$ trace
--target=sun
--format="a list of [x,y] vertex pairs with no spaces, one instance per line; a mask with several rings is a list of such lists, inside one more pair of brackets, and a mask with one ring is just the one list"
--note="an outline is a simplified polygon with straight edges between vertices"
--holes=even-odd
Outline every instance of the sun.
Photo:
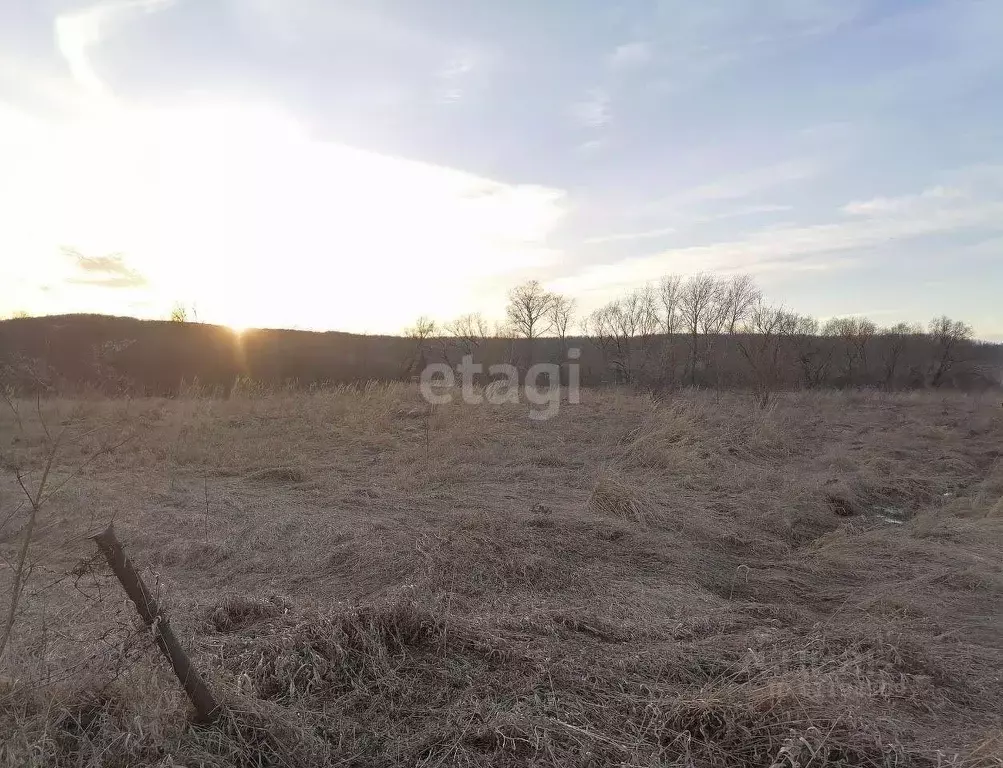
[[244,302],[230,298],[230,300],[215,302],[213,316],[218,324],[227,328],[233,333],[235,337],[240,338],[255,326],[262,318],[256,318]]

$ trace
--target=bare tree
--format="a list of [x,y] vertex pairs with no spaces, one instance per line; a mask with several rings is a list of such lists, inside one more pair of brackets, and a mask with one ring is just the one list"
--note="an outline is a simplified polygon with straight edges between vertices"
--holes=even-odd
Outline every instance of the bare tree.
[[919,326],[909,323],[901,322],[881,331],[883,356],[882,363],[882,375],[884,389],[891,390],[894,386],[894,381],[901,361],[915,339],[922,334],[922,330]]
[[504,361],[514,365],[517,359],[517,334],[509,321],[507,320],[496,320],[493,324],[491,335],[499,340],[503,343],[504,351]]
[[480,313],[467,313],[444,325],[444,329],[454,337],[468,339],[476,342],[490,335],[490,331],[488,323]]
[[658,287],[658,296],[660,307],[659,318],[661,322],[661,332],[670,335],[678,332],[681,320],[681,306],[682,284],[680,277],[673,275],[666,275],[660,281]]
[[567,383],[568,379],[567,373],[568,341],[567,343],[568,332],[574,321],[577,304],[575,300],[555,293],[552,298],[552,303],[550,309],[550,321],[553,332],[557,335],[560,347],[560,358],[559,363],[561,370],[561,383]]
[[931,386],[938,387],[943,383],[944,376],[951,370],[958,360],[958,354],[959,348],[973,337],[973,329],[964,322],[950,319],[946,315],[932,319],[929,324],[929,332],[935,346],[937,356],[934,362],[930,382]]
[[555,332],[562,343],[562,350],[566,340],[569,328],[573,325],[577,304],[575,300],[558,294],[552,294],[549,312],[550,327]]
[[404,329],[404,336],[414,342],[413,352],[406,365],[407,375],[418,375],[427,365],[427,359],[428,345],[438,330],[435,321],[425,316],[420,316],[411,327]]
[[613,341],[613,336],[609,319],[609,305],[594,310],[582,320],[582,329],[585,336],[594,344],[601,354],[605,368],[611,367],[611,357]]
[[648,288],[634,291],[609,303],[591,314],[585,321],[586,332],[598,346],[608,367],[613,368],[618,383],[635,383],[639,366],[642,370],[646,364],[651,342],[658,331],[659,323],[654,292]]
[[823,329],[824,335],[840,339],[842,346],[842,375],[845,384],[866,382],[868,370],[868,346],[877,331],[875,323],[867,318],[855,317],[835,318],[828,320]]
[[192,322],[196,324],[200,322],[196,303],[186,304],[180,301],[176,301],[173,305],[169,315],[169,321],[177,323],[185,323]]
[[810,389],[820,387],[828,377],[834,348],[832,340],[819,336],[820,328],[819,321],[811,316],[801,315],[795,317],[793,336],[794,353],[800,368],[803,386]]
[[735,276],[726,282],[723,287],[724,317],[724,326],[729,334],[734,334],[741,322],[747,319],[762,301],[762,294],[750,275],[745,274]]
[[661,358],[662,377],[673,390],[676,384],[676,341],[675,336],[680,330],[682,321],[681,310],[682,281],[680,277],[675,275],[665,275],[659,282],[657,291],[658,301],[658,316],[661,334],[664,334]]
[[513,288],[509,294],[509,302],[506,313],[509,326],[516,337],[526,339],[526,348],[525,365],[532,365],[534,353],[534,340],[551,330],[552,324],[551,314],[555,299],[554,295],[546,291],[538,281],[532,280]]
[[454,338],[456,343],[460,348],[462,355],[472,355],[479,349],[483,342],[490,334],[488,324],[480,313],[467,313],[445,324],[443,329]]
[[639,370],[646,377],[650,376],[649,372],[652,362],[656,363],[653,353],[657,339],[662,327],[662,319],[659,312],[660,294],[650,282],[631,294],[629,303],[632,312],[636,317],[637,331],[636,335],[639,358]]
[[700,320],[700,332],[706,336],[713,336],[722,333],[726,326],[728,313],[726,287],[724,283],[716,282],[710,301]]
[[633,336],[643,339],[653,336],[659,332],[660,323],[656,296],[650,284],[626,294],[621,300],[620,304],[622,311],[623,321]]
[[856,356],[859,361],[859,374],[861,383],[868,384],[870,375],[869,352],[877,331],[877,325],[868,317],[857,318],[855,332],[850,340],[856,352]]
[[437,329],[437,325],[435,321],[425,316],[420,316],[413,325],[405,329],[404,333],[405,337],[421,341],[427,340],[433,336]]
[[771,395],[779,385],[781,378],[781,356],[787,339],[797,331],[799,324],[799,317],[781,307],[772,307],[760,301],[748,311],[749,317],[748,323],[743,329],[743,337],[737,342],[739,350],[749,366],[754,378],[754,384],[761,408],[767,408]]
[[531,340],[537,338],[551,329],[551,313],[555,297],[544,289],[538,281],[532,280],[513,288],[509,294],[509,302],[506,312],[509,324],[516,335]]
[[629,353],[625,347],[622,337],[617,333],[617,324],[614,316],[615,312],[615,301],[592,312],[583,322],[584,331],[600,351],[605,367],[613,370],[616,383],[628,381],[630,374]]
[[713,293],[711,302],[701,321],[701,331],[703,335],[704,357],[705,366],[708,374],[712,375],[715,388],[720,390],[720,371],[719,358],[721,346],[721,335],[726,330],[730,312],[730,297],[728,291],[728,283],[716,279],[716,287]]
[[722,320],[720,314],[719,300],[721,293],[721,284],[714,276],[704,273],[691,276],[682,286],[679,301],[680,317],[683,327],[690,337],[690,355],[689,372],[691,385],[696,386],[696,376],[699,353],[699,334],[711,327],[719,327]]

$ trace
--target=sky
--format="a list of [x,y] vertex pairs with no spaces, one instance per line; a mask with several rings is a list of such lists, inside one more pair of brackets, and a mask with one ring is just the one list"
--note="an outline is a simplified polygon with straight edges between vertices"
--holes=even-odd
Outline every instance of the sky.
[[924,321],[942,313],[970,322],[980,338],[1003,340],[1003,4],[998,0],[129,0],[5,0],[0,5],[0,314],[87,312],[166,318],[176,303],[193,307],[200,320],[225,324],[394,333],[424,314],[443,321],[473,310],[501,319],[508,289],[529,278],[575,298],[583,313],[665,274],[752,274],[770,299],[816,317],[867,315],[880,325]]

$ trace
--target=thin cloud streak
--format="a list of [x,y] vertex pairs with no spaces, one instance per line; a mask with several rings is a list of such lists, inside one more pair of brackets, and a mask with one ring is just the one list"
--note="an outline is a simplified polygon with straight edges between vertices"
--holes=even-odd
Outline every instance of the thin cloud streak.
[[71,76],[76,83],[96,97],[107,97],[111,95],[110,90],[94,68],[89,54],[98,44],[134,11],[153,12],[169,7],[175,0],[124,0],[120,2],[105,2],[96,4],[82,10],[60,15],[55,19],[54,30],[57,47],[67,63]]
[[638,209],[638,213],[648,214],[664,210],[672,210],[708,203],[742,199],[778,187],[808,180],[816,176],[821,171],[821,164],[815,161],[803,160],[791,160],[784,162],[751,170],[679,191],[673,194],[647,202]]
[[62,247],[62,252],[73,262],[76,269],[86,274],[82,277],[76,276],[67,278],[65,282],[77,285],[113,288],[139,288],[147,285],[149,281],[139,272],[129,267],[125,262],[125,257],[120,254],[112,254],[101,256],[87,256],[72,248]]
[[606,126],[611,120],[610,104],[611,100],[609,92],[602,88],[595,88],[590,90],[585,99],[572,106],[572,115],[577,124],[584,128],[597,129]]
[[757,205],[701,216],[676,217],[680,220],[677,226],[652,229],[633,232],[626,232],[588,237],[582,240],[582,244],[595,244],[653,239],[678,233],[686,228],[722,220],[794,210],[792,206],[784,205]]
[[901,196],[896,198],[879,197],[866,201],[852,202],[840,209],[845,213],[852,215],[869,216],[907,212],[926,202],[955,199],[963,197],[964,193],[961,189],[938,186],[916,195]]
[[609,55],[607,59],[607,64],[610,69],[620,72],[637,69],[650,62],[653,56],[653,49],[649,43],[642,41],[636,41],[617,46]]
[[[789,271],[822,270],[845,267],[855,260],[839,254],[883,246],[891,242],[976,228],[1003,229],[1003,201],[986,201],[920,211],[891,207],[885,217],[862,217],[839,223],[772,228],[752,233],[744,239],[672,249],[661,253],[622,260],[618,263],[594,266],[561,281],[562,289],[573,293],[593,291],[612,282],[621,285],[639,285],[668,273],[691,273],[701,271],[743,271],[752,273],[782,269]],[[923,199],[922,195],[907,197]]]
[[656,238],[679,232],[676,228],[666,228],[630,233],[621,233],[587,238],[582,241],[583,244],[596,244],[614,242],[639,240]]

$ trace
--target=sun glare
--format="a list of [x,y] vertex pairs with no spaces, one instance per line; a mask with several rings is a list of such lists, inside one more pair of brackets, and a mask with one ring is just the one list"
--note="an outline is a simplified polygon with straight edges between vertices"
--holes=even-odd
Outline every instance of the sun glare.
[[[558,256],[545,242],[564,212],[561,191],[527,185],[511,185],[449,169],[314,139],[281,111],[266,106],[211,104],[159,109],[111,109],[82,118],[41,138],[31,123],[0,116],[0,207],[19,211],[0,232],[0,250],[32,255],[13,277],[63,283],[58,310],[90,309],[100,300],[100,310],[113,314],[157,315],[159,307],[180,303],[200,307],[202,321],[227,325],[239,334],[249,327],[291,327],[364,331],[399,329],[430,305],[449,315],[471,310],[477,291],[481,308],[500,302],[497,275],[553,262]],[[65,242],[86,255],[121,254],[137,284],[127,289],[97,291],[57,247]],[[56,300],[39,290],[36,304],[43,309]],[[375,309],[371,289],[379,285],[380,309]],[[105,275],[108,284],[122,275]]]

